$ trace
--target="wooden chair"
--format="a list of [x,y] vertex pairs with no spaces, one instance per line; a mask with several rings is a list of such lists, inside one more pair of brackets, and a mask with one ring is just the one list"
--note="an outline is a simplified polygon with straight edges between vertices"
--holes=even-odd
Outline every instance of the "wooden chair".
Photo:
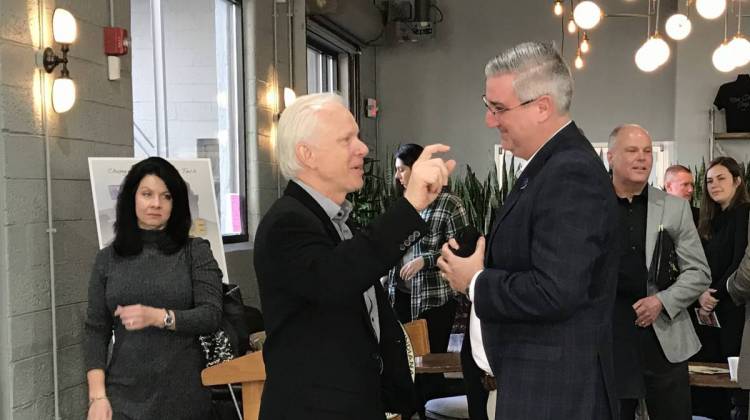
[[[243,420],[258,420],[261,397],[266,377],[265,367],[261,350],[235,359],[204,369],[201,374],[203,385],[208,386],[234,384],[240,383],[242,387]],[[395,415],[388,420],[401,420],[401,416]]]
[[[428,418],[436,418],[431,415],[441,416],[440,418],[451,418],[455,419],[462,418],[468,418],[468,404],[465,396],[457,396],[455,397],[437,398],[426,402],[425,410]],[[431,354],[429,340],[427,324],[426,319],[418,319],[403,325],[411,343],[415,357],[420,359],[427,355]],[[453,412],[457,410],[463,413],[458,417],[447,417],[447,412]],[[449,353],[443,354],[436,354],[433,356],[447,356]],[[435,410],[434,414],[431,410]],[[419,366],[419,359],[417,363]]]
[[261,397],[266,377],[265,367],[261,350],[235,359],[204,369],[201,374],[202,384],[208,386],[234,384],[238,383],[242,385],[242,396],[243,416],[244,420],[258,420]]
[[415,357],[420,357],[430,353],[430,347],[427,327],[427,323],[425,319],[418,319],[404,324],[404,328],[411,342]]

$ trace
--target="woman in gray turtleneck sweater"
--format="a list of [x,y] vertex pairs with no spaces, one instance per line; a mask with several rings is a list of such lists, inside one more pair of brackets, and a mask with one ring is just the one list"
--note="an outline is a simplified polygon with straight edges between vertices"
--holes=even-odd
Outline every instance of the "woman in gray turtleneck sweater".
[[[200,374],[205,362],[196,336],[214,332],[219,326],[221,315],[221,271],[212,255],[208,241],[188,238],[191,221],[186,184],[174,167],[164,159],[151,157],[134,165],[123,182],[118,199],[114,242],[97,254],[89,286],[89,302],[85,327],[85,359],[89,392],[88,420],[131,419],[169,419],[182,420],[211,418],[210,392],[201,385]],[[115,339],[111,359],[107,361],[107,348],[113,334]]]

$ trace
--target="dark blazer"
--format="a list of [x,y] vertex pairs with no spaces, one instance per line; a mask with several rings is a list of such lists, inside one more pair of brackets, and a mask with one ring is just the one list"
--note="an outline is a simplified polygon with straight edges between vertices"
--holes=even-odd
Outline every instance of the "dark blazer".
[[617,256],[614,246],[617,211],[616,198],[611,181],[599,157],[575,124],[571,122],[543,146],[523,171],[500,210],[488,240],[485,265],[474,286],[474,306],[481,323],[484,345],[490,365],[497,378],[498,394],[495,419],[562,419],[593,420],[614,419],[619,417],[613,378],[611,319],[616,288]]
[[[413,413],[413,386],[406,357],[404,336],[379,281],[402,256],[406,248],[426,233],[426,225],[417,212],[404,198],[400,199],[365,232],[355,233],[353,239],[342,241],[327,215],[312,197],[294,182],[290,182],[283,197],[275,202],[259,225],[255,241],[254,262],[258,280],[267,338],[263,348],[267,377],[261,403],[260,418],[268,420],[329,419],[383,420],[384,412]],[[366,310],[363,294],[371,286],[375,286],[380,322],[380,343],[376,337]]]
[[[750,245],[745,248],[744,254],[735,273],[732,274],[727,281],[727,291],[736,304],[745,306],[745,321],[743,329],[739,363],[738,368],[738,379],[740,386],[744,389],[750,389],[750,312],[747,308],[750,303]],[[750,242],[750,225],[746,233],[748,242]],[[750,420],[750,413],[748,419]]]

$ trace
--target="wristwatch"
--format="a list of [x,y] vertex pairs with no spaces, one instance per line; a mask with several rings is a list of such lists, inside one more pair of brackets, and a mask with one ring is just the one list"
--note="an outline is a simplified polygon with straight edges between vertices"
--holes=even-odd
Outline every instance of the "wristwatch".
[[164,322],[164,328],[171,328],[174,324],[174,318],[170,310],[164,309],[165,310],[165,314],[163,322]]

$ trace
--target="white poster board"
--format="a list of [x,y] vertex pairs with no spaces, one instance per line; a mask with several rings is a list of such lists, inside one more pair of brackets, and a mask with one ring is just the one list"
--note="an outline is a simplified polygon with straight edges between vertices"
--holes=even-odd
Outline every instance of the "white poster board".
[[[226,266],[222,237],[219,230],[218,213],[212,179],[210,159],[169,159],[169,162],[175,166],[188,186],[188,191],[190,210],[193,223],[191,230],[191,236],[202,237],[210,242],[212,251],[217,262],[224,275],[223,282],[229,282]],[[89,166],[99,245],[100,249],[109,245],[114,238],[114,224],[116,216],[116,205],[117,197],[122,182],[132,166],[142,159],[136,158],[107,158],[89,157]]]

